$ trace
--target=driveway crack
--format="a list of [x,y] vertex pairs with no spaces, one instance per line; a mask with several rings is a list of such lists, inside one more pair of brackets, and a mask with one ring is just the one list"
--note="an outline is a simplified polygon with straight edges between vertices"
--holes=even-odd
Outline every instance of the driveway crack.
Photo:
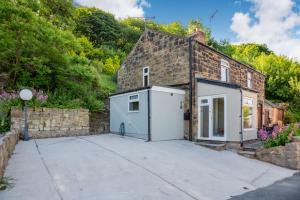
[[95,145],[98,147],[110,152],[123,159],[140,168],[141,168],[149,173],[154,176],[158,178],[164,182],[175,188],[191,198],[192,199],[196,200],[200,200],[200,199],[194,196],[186,191],[175,184],[162,177],[162,176],[151,170],[136,162],[132,160],[131,160],[125,156],[111,149],[105,147],[99,144],[84,138],[79,137],[77,138],[81,138],[80,139]]
[[253,185],[255,181],[256,181],[269,172],[270,168],[267,168],[267,169],[256,177],[252,180],[251,179],[250,184],[252,184]]
[[47,172],[50,177],[51,181],[54,186],[56,192],[60,200],[64,200],[62,194],[61,194],[57,185],[55,182],[54,178],[49,169],[45,161],[45,160],[42,155],[39,149],[39,147],[35,139],[34,138],[35,146],[36,148],[41,160],[43,165],[45,168]]

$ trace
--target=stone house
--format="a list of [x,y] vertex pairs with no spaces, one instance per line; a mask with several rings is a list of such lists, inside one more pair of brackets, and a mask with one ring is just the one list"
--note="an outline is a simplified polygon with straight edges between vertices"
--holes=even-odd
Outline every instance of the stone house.
[[263,125],[263,111],[265,92],[265,76],[261,73],[253,68],[229,57],[205,44],[205,36],[203,32],[197,31],[189,37],[184,37],[158,31],[147,29],[141,36],[137,43],[125,60],[117,73],[118,87],[118,91],[116,94],[125,94],[129,92],[136,91],[153,86],[159,86],[184,90],[185,94],[183,110],[184,114],[183,120],[184,126],[184,138],[191,140],[214,140],[228,142],[242,143],[246,140],[257,139],[257,129]]

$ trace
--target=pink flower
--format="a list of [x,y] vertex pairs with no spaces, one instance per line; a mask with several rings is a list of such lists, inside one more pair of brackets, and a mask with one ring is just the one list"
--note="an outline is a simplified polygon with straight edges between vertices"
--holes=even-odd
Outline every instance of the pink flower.
[[259,138],[260,138],[264,141],[268,139],[268,134],[266,130],[262,129],[261,128],[258,132]]
[[278,134],[278,132],[277,134],[274,130],[272,133],[272,138],[275,139],[277,138]]
[[44,102],[48,100],[48,96],[46,95],[39,95],[38,97],[37,95],[37,100],[40,100],[38,101]]
[[275,127],[274,125],[273,132],[277,134],[281,131],[281,130],[279,126],[277,124]]
[[14,92],[12,93],[8,93],[4,91],[5,92],[0,93],[0,99],[6,100],[15,99],[19,98],[19,97],[18,93]]

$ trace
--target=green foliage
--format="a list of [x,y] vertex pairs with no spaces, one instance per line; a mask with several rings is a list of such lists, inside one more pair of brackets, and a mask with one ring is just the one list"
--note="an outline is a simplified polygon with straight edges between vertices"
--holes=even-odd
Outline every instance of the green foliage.
[[102,45],[107,45],[117,47],[117,43],[120,36],[121,29],[118,21],[114,17],[113,15],[97,9],[93,8],[77,8],[76,11],[75,22],[76,20],[76,33],[84,35],[87,37],[98,47]]
[[22,104],[21,100],[17,99],[13,99],[9,100],[0,99],[0,134],[3,133],[4,133],[10,130],[10,111],[11,107],[20,107]]
[[291,141],[291,138],[289,136],[294,129],[293,126],[288,127],[286,130],[281,131],[283,132],[278,133],[278,135],[274,138],[270,137],[264,142],[264,146],[265,148],[269,148],[279,146],[283,146],[287,143]]
[[[268,49],[266,45],[250,44],[232,45],[226,40],[217,42],[211,35],[211,31],[202,24],[200,20],[191,19],[186,27],[177,21],[166,24],[159,24],[154,21],[147,20],[145,25],[144,19],[131,18],[117,20],[113,15],[95,8],[85,8],[75,7],[72,0],[9,0],[0,2],[0,73],[8,74],[9,80],[5,90],[11,90],[16,91],[25,86],[38,90],[43,90],[49,97],[47,102],[41,102],[34,99],[29,102],[30,106],[41,106],[67,108],[85,107],[94,110],[101,110],[104,106],[103,102],[110,92],[116,91],[116,73],[123,60],[133,47],[146,27],[152,29],[166,32],[182,36],[189,36],[196,28],[205,32],[207,44],[232,57],[244,63],[249,64],[255,67],[266,75],[266,92],[267,98],[277,101],[289,102],[289,111],[287,115],[288,122],[300,121],[300,64],[284,56],[279,56]],[[2,120],[2,124],[8,123]]]
[[178,22],[171,22],[173,23],[165,24],[160,25],[159,29],[165,32],[169,32],[169,33],[178,35],[183,36],[187,35],[186,34],[186,30],[185,27],[184,27]]
[[120,60],[118,56],[117,55],[111,58],[106,59],[103,67],[103,71],[108,74],[111,74],[112,75],[116,73],[121,63],[120,64]]
[[298,129],[295,129],[295,131],[294,135],[296,136],[300,136],[300,128],[296,128]]
[[[75,9],[70,1],[61,0],[41,1],[9,0],[0,2],[0,73],[6,73],[9,77],[6,90],[16,91],[24,87],[45,91],[49,97],[47,102],[43,102],[39,101],[35,98],[27,103],[32,107],[43,107],[76,108],[82,107],[94,110],[102,110],[104,106],[103,102],[110,92],[115,90],[116,82],[108,82],[113,86],[102,85],[101,75],[104,73],[114,74],[120,64],[120,56],[125,57],[124,53],[112,48],[110,42],[108,47],[95,48],[93,44],[87,36],[74,36],[75,24],[76,19],[74,13]],[[1,111],[1,131],[7,130],[9,109],[13,102],[7,100]],[[111,33],[104,35],[110,37]],[[95,16],[100,12],[98,9]],[[105,42],[109,39],[104,37]],[[114,41],[113,37],[110,41]]]

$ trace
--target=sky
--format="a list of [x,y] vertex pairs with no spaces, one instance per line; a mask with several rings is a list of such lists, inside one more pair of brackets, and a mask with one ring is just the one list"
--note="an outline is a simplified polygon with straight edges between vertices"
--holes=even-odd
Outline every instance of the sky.
[[[181,22],[185,26],[190,19],[200,19],[206,26],[211,28],[213,37],[218,40],[226,39],[235,44],[255,42],[253,43],[267,44],[269,48],[278,54],[285,55],[293,59],[300,61],[300,0],[75,0],[75,2],[88,7],[96,7],[114,14],[117,18],[136,17],[155,17],[155,21],[159,23],[169,23],[175,21]],[[212,20],[209,18],[216,12]]]

